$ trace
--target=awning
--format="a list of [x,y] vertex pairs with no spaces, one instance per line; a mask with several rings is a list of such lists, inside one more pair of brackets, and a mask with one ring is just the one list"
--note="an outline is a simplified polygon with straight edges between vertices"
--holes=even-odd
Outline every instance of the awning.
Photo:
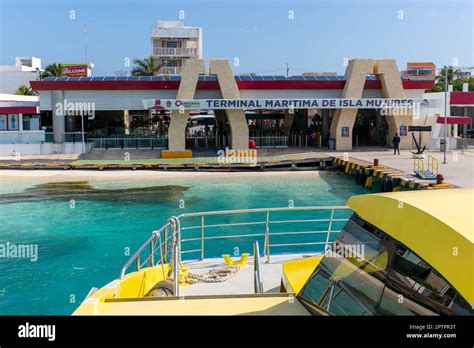
[[0,114],[34,114],[39,113],[38,108],[39,107],[33,106],[10,106],[6,107],[0,107]]
[[[471,117],[457,116],[450,116],[448,117],[447,118],[446,123],[451,125],[454,124],[463,124],[468,125],[466,124],[471,124]],[[438,124],[445,124],[445,117],[443,116],[438,116],[437,121]]]
[[474,106],[474,92],[451,92],[450,95],[450,105],[453,106],[459,106],[463,107],[468,106]]

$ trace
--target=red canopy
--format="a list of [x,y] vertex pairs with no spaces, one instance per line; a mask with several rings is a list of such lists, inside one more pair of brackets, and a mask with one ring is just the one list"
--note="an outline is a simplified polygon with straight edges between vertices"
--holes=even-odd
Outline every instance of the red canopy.
[[7,106],[3,107],[0,107],[0,114],[21,114],[19,113],[26,114],[34,114],[38,113],[38,108],[35,106]]
[[[446,122],[448,124],[471,124],[471,117],[457,116],[448,116]],[[443,116],[438,116],[437,119],[437,123],[440,124],[444,124],[445,122],[445,117]]]
[[450,105],[453,106],[474,106],[474,92],[451,92],[450,95]]

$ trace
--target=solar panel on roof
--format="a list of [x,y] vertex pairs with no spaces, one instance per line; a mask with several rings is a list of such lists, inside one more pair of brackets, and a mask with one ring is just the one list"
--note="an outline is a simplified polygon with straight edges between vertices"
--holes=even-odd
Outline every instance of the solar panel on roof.
[[292,76],[288,79],[297,80],[305,80],[304,76],[300,75],[296,76]]
[[262,76],[263,80],[274,80],[274,77],[272,76]]
[[238,81],[240,80],[240,76],[236,75],[235,74],[234,78],[237,82]]
[[107,76],[109,77],[105,77],[104,80],[105,81],[115,81],[116,77],[114,76]]
[[54,81],[66,81],[68,78],[69,77],[59,77]]
[[92,81],[103,81],[104,77],[94,77],[93,76]]
[[316,77],[314,76],[305,76],[305,79],[308,80],[316,80]]
[[138,80],[143,81],[151,81],[151,76],[143,76],[138,78],[140,79]]
[[174,75],[170,77],[170,80],[173,81],[180,81],[181,79],[181,77],[179,76]]
[[155,76],[151,77],[151,80],[154,81],[163,81],[164,79],[164,77],[162,76]]
[[131,76],[126,79],[132,81],[137,81],[139,80],[139,76]]
[[116,76],[116,81],[124,81],[128,80],[128,77],[124,76],[118,76],[117,78]]
[[80,80],[83,81],[90,81],[93,79],[90,77],[84,77]]
[[217,77],[215,76],[206,76],[205,79],[207,81],[217,81]]
[[281,75],[274,76],[274,79],[277,80],[285,80],[286,78],[286,77],[282,75]]
[[198,81],[205,81],[205,76],[199,76],[198,79]]
[[259,81],[263,80],[263,77],[261,76],[254,76],[252,77],[254,81]]
[[81,77],[69,77],[67,81],[78,81],[80,78]]
[[252,80],[250,76],[240,76],[240,80],[243,81],[250,81]]
[[336,76],[326,76],[328,80],[333,81],[337,81],[338,79],[338,77]]

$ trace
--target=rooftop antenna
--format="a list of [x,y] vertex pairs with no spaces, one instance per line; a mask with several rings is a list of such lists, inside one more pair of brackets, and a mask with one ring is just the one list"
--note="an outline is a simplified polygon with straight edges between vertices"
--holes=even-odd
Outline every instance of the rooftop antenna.
[[85,24],[84,27],[83,31],[85,36],[85,61],[86,65],[88,63],[88,59],[87,44],[87,24]]
[[286,76],[288,79],[289,73],[289,65],[287,61],[286,68]]

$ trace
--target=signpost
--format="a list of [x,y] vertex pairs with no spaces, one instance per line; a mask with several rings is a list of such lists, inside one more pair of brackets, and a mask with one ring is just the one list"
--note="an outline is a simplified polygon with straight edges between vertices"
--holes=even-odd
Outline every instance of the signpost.
[[[431,132],[433,127],[429,126],[408,126],[408,131],[412,132],[412,136],[414,141],[417,148],[417,152],[411,152],[415,155],[419,155],[423,154],[423,153],[426,148],[426,146],[424,146],[422,150],[421,147],[421,133],[424,132]],[[415,132],[417,131],[419,132],[418,141],[418,143],[414,135],[414,131]]]

